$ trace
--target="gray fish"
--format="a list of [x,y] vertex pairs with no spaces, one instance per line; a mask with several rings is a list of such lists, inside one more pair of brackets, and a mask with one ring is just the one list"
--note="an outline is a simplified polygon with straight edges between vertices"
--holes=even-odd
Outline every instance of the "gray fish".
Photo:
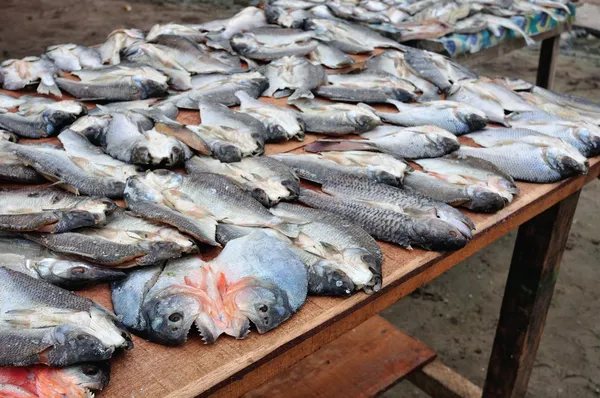
[[355,62],[353,58],[341,51],[336,48],[323,43],[319,43],[317,47],[309,55],[309,59],[314,62],[317,62],[329,68],[335,69],[342,68],[352,65]]
[[239,91],[245,91],[250,97],[257,98],[266,90],[269,85],[269,81],[264,75],[257,71],[251,71],[242,73],[224,74],[200,75],[192,77],[192,90],[171,96],[166,101],[171,102],[179,108],[190,109],[198,109],[198,102],[204,97],[210,98],[210,100],[228,106],[239,105],[239,100],[235,93]]
[[391,155],[364,151],[356,151],[338,152],[332,151],[319,154],[294,154],[284,153],[270,156],[285,163],[293,169],[302,178],[315,182],[324,182],[329,175],[334,176],[340,173],[365,177],[371,180],[392,185],[401,185],[406,174],[411,168],[406,162]]
[[272,60],[287,56],[301,56],[306,55],[316,49],[318,43],[315,39],[315,32],[305,31],[298,29],[292,29],[282,28],[275,26],[265,26],[252,29],[242,33],[238,33],[232,36],[230,40],[231,47],[239,54],[252,59],[266,61]]
[[483,92],[473,85],[464,85],[460,83],[456,83],[448,89],[448,93],[446,99],[452,101],[469,104],[484,112],[489,121],[495,122],[507,126],[509,126],[505,119],[504,109],[499,100],[487,92]]
[[64,366],[87,361],[97,361],[109,359],[118,349],[130,349],[133,345],[129,333],[123,329],[116,316],[95,302],[43,281],[32,278],[19,272],[0,267],[0,281],[3,287],[0,293],[0,335],[3,343],[0,348],[0,366],[25,366],[39,363],[52,366]]
[[76,261],[60,257],[36,243],[21,238],[17,235],[5,234],[0,234],[0,266],[26,274],[36,279],[41,279],[52,284],[68,289],[79,289],[90,285],[109,282],[122,279],[127,275],[123,272],[84,262]]
[[542,111],[562,119],[568,119],[574,121],[579,121],[588,122],[596,125],[600,125],[600,113],[589,112],[582,110],[573,108],[567,105],[561,105],[532,92],[523,91],[519,91],[518,94],[523,99],[539,108]]
[[10,151],[25,165],[30,166],[47,179],[60,185],[76,194],[103,196],[114,198],[122,197],[124,182],[110,175],[100,172],[101,166],[90,163],[87,158],[72,157],[64,150],[41,146],[24,145],[4,142],[0,144],[6,151]]
[[301,141],[304,139],[304,124],[301,119],[299,114],[294,110],[265,103],[251,97],[246,93],[241,91],[234,94],[240,99],[240,111],[249,115],[261,121],[266,128],[265,142],[273,142],[286,141],[294,137]]
[[112,65],[116,65],[121,63],[120,52],[125,48],[136,42],[144,40],[144,34],[139,29],[119,29],[110,33],[107,38],[106,42],[101,45],[98,49],[101,55],[103,63],[108,63]]
[[412,126],[433,125],[444,129],[456,135],[460,135],[479,130],[483,128],[487,125],[488,119],[485,113],[467,104],[450,101],[434,101],[423,103],[415,103],[407,104],[391,99],[386,102],[394,105],[398,111],[397,113],[384,112],[373,110],[384,122],[405,126]]
[[571,157],[569,153],[560,148],[552,147],[543,147],[522,142],[515,142],[511,144],[488,148],[475,148],[463,146],[455,153],[460,156],[464,155],[478,158],[489,161],[510,175],[517,180],[536,183],[552,183],[576,175],[587,173],[587,167]]
[[259,146],[264,146],[264,141],[267,134],[266,128],[261,121],[245,113],[232,110],[225,105],[213,102],[208,99],[203,99],[199,104],[201,124],[205,126],[223,126],[235,129],[239,131],[248,131],[251,136],[258,142]]
[[415,101],[418,89],[410,81],[398,78],[386,72],[376,71],[366,71],[358,73],[336,74],[329,74],[327,77],[327,83],[318,87],[314,90],[315,94],[336,101],[375,103],[384,103],[389,100],[396,100],[404,102]]
[[597,116],[600,115],[600,104],[582,97],[559,93],[548,90],[538,86],[534,86],[532,89],[532,93],[558,105],[566,106],[572,109],[580,112],[593,114]]
[[195,256],[171,261],[158,273],[154,272],[134,271],[126,281],[113,285],[113,303],[126,324],[137,332],[147,336],[149,340],[168,345],[180,345],[186,342],[192,324],[196,325],[205,343],[214,343],[221,334],[227,334],[239,339],[245,338],[249,331],[250,323],[254,324],[259,333],[265,333],[284,322],[303,305],[307,294],[307,275],[304,265],[286,244],[260,231],[256,231],[246,236],[230,241],[216,259],[206,263]]
[[488,28],[488,22],[485,18],[481,18],[479,14],[476,14],[469,17],[460,20],[455,23],[454,28],[454,33],[461,34],[475,34],[485,30]]
[[211,21],[207,23],[193,26],[202,31],[207,31],[211,32],[206,36],[212,41],[211,46],[220,47],[227,49],[229,40],[237,33],[259,27],[267,25],[266,17],[263,10],[255,7],[247,7],[228,19]]
[[25,138],[43,138],[57,135],[63,128],[71,124],[79,117],[87,113],[87,108],[83,104],[73,101],[50,101],[52,102],[36,103],[25,107],[17,113],[11,113],[3,112],[0,108],[0,127]]
[[371,52],[377,47],[386,47],[400,49],[404,49],[404,46],[391,39],[386,38],[366,27],[345,21],[339,20],[312,18],[306,21],[306,28],[316,32],[320,40],[346,53],[354,53]]
[[282,200],[296,200],[300,188],[298,178],[286,164],[271,157],[257,157],[245,158],[236,163],[223,163],[212,158],[196,156],[186,162],[186,169],[188,173],[213,173],[222,175],[229,178],[238,184],[253,197],[267,207],[277,204]]
[[[3,145],[0,139],[0,180],[8,181],[16,183],[31,184],[41,184],[47,180],[33,168],[24,164],[9,148],[9,146]],[[41,144],[46,145],[52,146],[51,144]]]
[[443,251],[460,249],[466,244],[467,240],[459,231],[450,224],[436,218],[428,217],[412,217],[408,215],[394,210],[372,206],[358,201],[343,199],[306,189],[301,189],[299,200],[306,205],[337,214],[354,222],[377,239],[395,243],[407,249],[414,245],[430,250]]
[[314,152],[337,151],[378,151],[390,154],[404,159],[439,157],[454,151],[459,148],[460,144],[456,136],[445,130],[435,126],[421,126],[404,128],[386,125],[377,127],[371,131],[361,134],[362,140],[318,140],[306,146],[307,150]]
[[26,102],[26,99],[22,97],[14,97],[6,94],[0,93],[0,108],[6,109],[10,109],[15,108]]
[[415,73],[422,78],[432,83],[444,91],[448,90],[454,83],[464,79],[475,79],[479,76],[474,72],[464,67],[453,62],[444,56],[427,51],[413,49],[404,53],[404,59],[406,63],[412,70]]
[[48,47],[44,55],[54,63],[60,70],[69,72],[84,69],[91,69],[101,67],[103,63],[100,52],[94,48],[73,44],[63,44]]
[[374,114],[372,110],[360,106],[340,103],[328,103],[320,101],[310,100],[296,100],[292,104],[303,112],[299,115],[305,125],[305,131],[330,135],[344,135],[354,133],[363,133],[369,131],[382,124],[380,118]]
[[196,42],[202,42],[206,41],[206,34],[201,32],[193,27],[188,25],[184,25],[172,23],[166,24],[157,24],[153,25],[146,36],[145,40],[148,42],[154,42],[161,36],[169,35],[173,35],[186,38],[192,40]]
[[20,60],[14,59],[5,60],[0,65],[0,80],[3,89],[10,90],[19,90],[31,84],[39,83],[36,91],[41,94],[51,94],[60,97],[62,95],[56,83],[56,78],[58,70],[53,62],[43,57],[32,57],[26,57]]
[[439,89],[436,85],[421,77],[411,69],[405,59],[404,52],[396,50],[388,50],[378,55],[369,57],[365,63],[367,70],[387,72],[399,78],[407,80],[411,82],[423,93],[420,98],[423,100],[434,100],[440,98]]
[[324,69],[319,65],[313,65],[305,57],[291,56],[281,58],[270,63],[262,68],[262,71],[270,84],[262,95],[278,98],[289,96],[288,102],[301,98],[314,98],[314,94],[310,91],[327,82],[327,75]]
[[281,217],[309,221],[302,224],[300,228],[302,234],[293,242],[298,246],[309,252],[321,256],[326,253],[325,258],[334,263],[337,270],[343,272],[353,283],[356,289],[362,289],[369,293],[378,291],[381,287],[383,255],[379,246],[373,238],[363,229],[349,220],[328,212],[296,205],[282,203],[271,209],[272,213]]
[[262,140],[252,136],[251,132],[247,130],[238,130],[234,128],[225,126],[219,126],[189,125],[185,127],[207,145],[212,155],[222,162],[228,163],[241,161],[245,157],[259,155],[264,152],[264,145],[261,144]]
[[0,129],[0,142],[4,141],[13,142],[13,143],[18,141],[18,136],[15,134],[5,130]]
[[107,215],[116,209],[115,203],[108,199],[95,197],[80,197],[57,188],[49,187],[27,187],[18,189],[8,188],[0,189],[3,200],[0,206],[0,229],[7,231],[37,231],[55,233],[63,232],[78,228],[101,225],[105,224]]
[[404,186],[414,189],[425,195],[444,202],[465,207],[477,212],[494,212],[503,208],[506,203],[512,202],[514,195],[519,194],[519,189],[514,182],[513,178],[489,162],[477,158],[467,157],[459,157],[450,155],[442,158],[414,160],[423,168],[425,172],[414,171],[406,176]]
[[491,80],[496,84],[501,85],[512,91],[518,92],[525,91],[529,91],[536,86],[524,80],[519,78],[507,77],[497,77]]
[[290,28],[299,29],[303,28],[305,20],[311,17],[312,15],[310,11],[304,9],[284,8],[270,4],[271,5],[265,4],[264,9],[265,15],[268,23],[278,25],[285,28]]
[[76,256],[82,259],[107,266],[125,268],[150,265],[186,254],[197,251],[196,245],[190,238],[167,225],[138,218],[119,208],[108,217],[106,225],[102,228],[85,228],[59,234],[28,233],[24,236],[58,253]]

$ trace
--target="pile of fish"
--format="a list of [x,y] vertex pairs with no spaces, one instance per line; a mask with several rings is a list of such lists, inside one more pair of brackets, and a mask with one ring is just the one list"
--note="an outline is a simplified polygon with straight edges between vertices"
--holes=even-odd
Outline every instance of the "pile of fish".
[[[358,24],[326,15],[356,13],[348,4],[277,0],[262,8],[248,7],[229,19],[196,25],[157,24],[148,33],[129,28],[112,32],[102,46],[90,48],[72,44],[53,46],[42,56],[3,62],[1,69],[4,90],[20,90],[32,85],[53,97],[2,91],[0,97],[0,180],[12,186],[0,188],[0,224],[0,334],[7,343],[0,346],[0,390],[40,396],[79,396],[104,387],[108,381],[108,358],[133,346],[129,332],[160,344],[181,346],[196,329],[206,343],[214,343],[222,334],[243,340],[252,329],[264,334],[289,319],[311,295],[339,296],[377,292],[384,286],[383,255],[376,239],[404,247],[446,252],[463,248],[476,232],[474,223],[459,207],[486,214],[504,209],[520,192],[514,180],[547,183],[588,172],[588,158],[600,154],[600,104],[549,91],[517,79],[484,77],[438,54],[407,47]],[[114,313],[69,291],[100,283],[110,283]],[[299,151],[272,154],[270,143],[304,139],[309,132],[322,135]],[[370,1],[355,4],[365,18],[391,9]],[[370,53],[364,62],[355,61],[357,53]],[[200,116],[197,124],[189,123],[191,112]],[[60,100],[61,90],[76,98]],[[205,254],[218,247],[216,257]]]

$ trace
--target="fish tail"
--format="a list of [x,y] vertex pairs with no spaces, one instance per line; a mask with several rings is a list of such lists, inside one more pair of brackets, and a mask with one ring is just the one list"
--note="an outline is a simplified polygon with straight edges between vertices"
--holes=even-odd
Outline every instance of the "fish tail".
[[294,238],[298,236],[300,232],[300,229],[298,224],[286,222],[282,222],[282,223],[276,225],[272,227],[274,229],[288,237]]
[[56,84],[50,85],[48,85],[44,84],[46,83],[40,82],[39,86],[38,84],[37,92],[41,94],[51,94],[58,97],[62,97],[62,94],[60,90]]
[[291,102],[298,99],[303,98],[313,99],[314,98],[314,94],[309,90],[303,89],[298,89],[289,97],[288,102]]
[[339,151],[353,151],[357,150],[362,151],[377,151],[377,149],[370,143],[364,140],[318,140],[314,142],[307,145],[304,149],[309,152],[316,152]]

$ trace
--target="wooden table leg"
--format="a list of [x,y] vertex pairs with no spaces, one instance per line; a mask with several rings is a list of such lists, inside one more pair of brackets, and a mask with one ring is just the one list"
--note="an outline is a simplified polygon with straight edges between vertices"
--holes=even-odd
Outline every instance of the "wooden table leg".
[[519,229],[507,281],[490,361],[483,391],[483,397],[521,397],[525,395],[550,304],[562,257],[577,204],[580,192],[578,191],[524,224]]
[[558,35],[546,39],[541,42],[541,46],[537,72],[536,85],[548,89],[552,89],[554,81],[556,65],[559,49],[560,36]]

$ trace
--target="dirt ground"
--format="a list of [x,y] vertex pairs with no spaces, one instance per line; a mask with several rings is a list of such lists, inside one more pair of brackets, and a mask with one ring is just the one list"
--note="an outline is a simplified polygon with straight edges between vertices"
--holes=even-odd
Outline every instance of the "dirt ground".
[[[584,189],[574,221],[543,337],[529,386],[528,397],[600,397],[600,290],[596,290],[600,274],[600,230],[596,227],[600,222],[600,181],[595,181]],[[383,315],[404,330],[434,348],[446,363],[477,384],[483,385],[516,232],[514,231],[385,311]],[[126,2],[110,0],[30,0],[25,8],[22,1],[2,0],[0,4],[0,59],[39,54],[49,45],[70,42],[89,44],[99,43],[111,30],[123,27],[149,28],[153,23],[176,21],[192,23],[227,17],[236,11],[212,5],[178,6],[153,2]],[[578,38],[564,41],[557,70],[556,89],[600,101],[600,43],[598,39]],[[515,52],[499,60],[476,67],[482,74],[514,76],[535,82],[538,49],[534,47]],[[425,396],[405,381],[387,392],[386,397]]]

